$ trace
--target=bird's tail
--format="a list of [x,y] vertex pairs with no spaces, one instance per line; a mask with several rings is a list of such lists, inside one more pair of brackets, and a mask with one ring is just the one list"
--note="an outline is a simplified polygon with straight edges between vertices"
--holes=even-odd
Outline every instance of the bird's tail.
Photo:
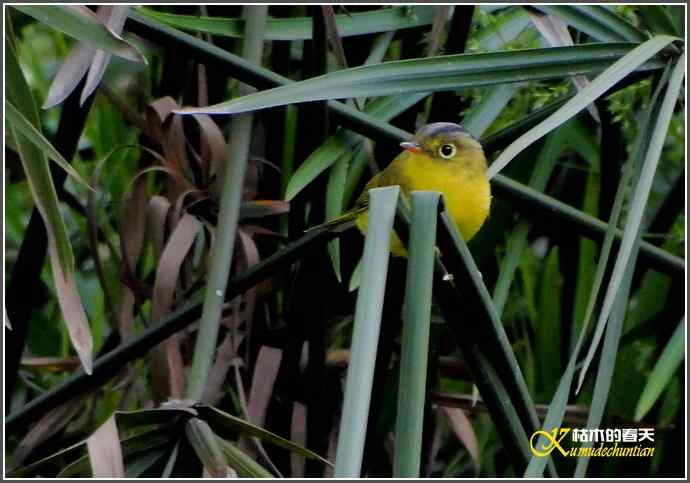
[[305,232],[317,231],[343,231],[353,227],[357,218],[363,210],[351,210],[333,219],[321,224],[306,229]]

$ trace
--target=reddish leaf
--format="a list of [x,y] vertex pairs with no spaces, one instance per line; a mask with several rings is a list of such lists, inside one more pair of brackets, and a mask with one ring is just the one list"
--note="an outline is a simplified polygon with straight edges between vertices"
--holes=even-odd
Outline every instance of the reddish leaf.
[[48,248],[58,300],[65,320],[72,345],[77,353],[87,374],[92,374],[92,361],[93,341],[87,317],[76,286],[76,279],[73,274],[67,275],[63,270],[59,260],[55,243],[49,243]]
[[117,426],[114,414],[109,419],[95,431],[86,441],[92,472],[94,478],[125,478],[122,450]]
[[434,18],[427,56],[432,56],[437,55],[440,49],[441,40],[449,14],[450,6],[448,5],[438,5],[436,8],[436,13]]
[[451,407],[442,406],[442,408],[449,420],[451,427],[458,438],[463,444],[467,450],[475,464],[478,468],[480,455],[479,454],[479,448],[475,432],[470,421],[467,417],[462,409]]
[[266,346],[262,346],[259,352],[254,369],[248,403],[248,420],[253,423],[259,426],[263,426],[265,421],[266,410],[272,394],[274,385],[278,372],[282,358],[282,350],[275,348]]
[[[26,458],[37,446],[46,441],[52,436],[61,431],[76,415],[80,413],[84,405],[84,396],[68,401],[50,410],[35,424],[31,428],[27,434],[22,438],[13,454],[13,465],[21,465]],[[75,359],[76,366],[79,366],[79,361]]]
[[[296,400],[293,404],[293,408],[291,424],[291,440],[296,444],[303,447],[307,447],[306,435],[307,437],[307,406]],[[305,459],[303,456],[296,453],[291,453],[291,478],[298,478],[304,477]]]
[[[172,309],[174,297],[181,266],[201,227],[200,222],[191,215],[185,214],[172,233],[161,255],[157,267],[152,299],[152,321],[158,321]],[[153,392],[159,402],[169,397],[178,399],[183,396],[184,384],[184,367],[177,340],[177,333],[153,349],[152,354],[152,368],[151,366]]]
[[[88,97],[93,93],[98,86],[104,74],[111,57],[111,53],[98,49],[94,55],[80,99],[82,105]],[[122,32],[128,13],[128,7],[124,6],[114,6],[102,5],[98,7],[98,16],[105,24],[108,29],[119,36]]]

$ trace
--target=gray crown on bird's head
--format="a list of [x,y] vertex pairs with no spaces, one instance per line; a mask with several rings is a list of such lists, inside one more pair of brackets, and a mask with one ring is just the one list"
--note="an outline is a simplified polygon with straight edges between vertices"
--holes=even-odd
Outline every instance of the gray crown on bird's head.
[[448,122],[434,122],[436,123],[431,123],[421,128],[415,135],[415,139],[425,139],[430,137],[443,136],[452,137],[456,135],[465,135],[476,140],[472,134],[466,129],[460,125]]

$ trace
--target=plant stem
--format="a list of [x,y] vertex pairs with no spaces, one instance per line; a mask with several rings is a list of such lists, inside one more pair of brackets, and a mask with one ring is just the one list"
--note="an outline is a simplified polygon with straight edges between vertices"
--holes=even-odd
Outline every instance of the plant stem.
[[[228,167],[223,180],[216,236],[210,259],[210,266],[202,314],[197,338],[192,367],[189,376],[187,397],[196,400],[201,399],[216,347],[219,324],[229,274],[231,267],[248,156],[253,117],[251,113],[234,117],[228,151]],[[246,20],[243,50],[243,58],[254,64],[260,64],[263,48],[263,40],[268,6],[264,5],[246,6],[244,10]],[[240,87],[240,95],[250,94],[253,89],[243,83]]]

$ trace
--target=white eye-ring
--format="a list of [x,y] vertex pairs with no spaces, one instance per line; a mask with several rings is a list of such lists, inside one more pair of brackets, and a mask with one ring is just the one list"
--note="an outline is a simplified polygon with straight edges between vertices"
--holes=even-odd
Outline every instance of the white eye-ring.
[[446,159],[449,159],[453,157],[457,152],[457,148],[452,144],[445,144],[440,147],[438,152],[440,156]]

